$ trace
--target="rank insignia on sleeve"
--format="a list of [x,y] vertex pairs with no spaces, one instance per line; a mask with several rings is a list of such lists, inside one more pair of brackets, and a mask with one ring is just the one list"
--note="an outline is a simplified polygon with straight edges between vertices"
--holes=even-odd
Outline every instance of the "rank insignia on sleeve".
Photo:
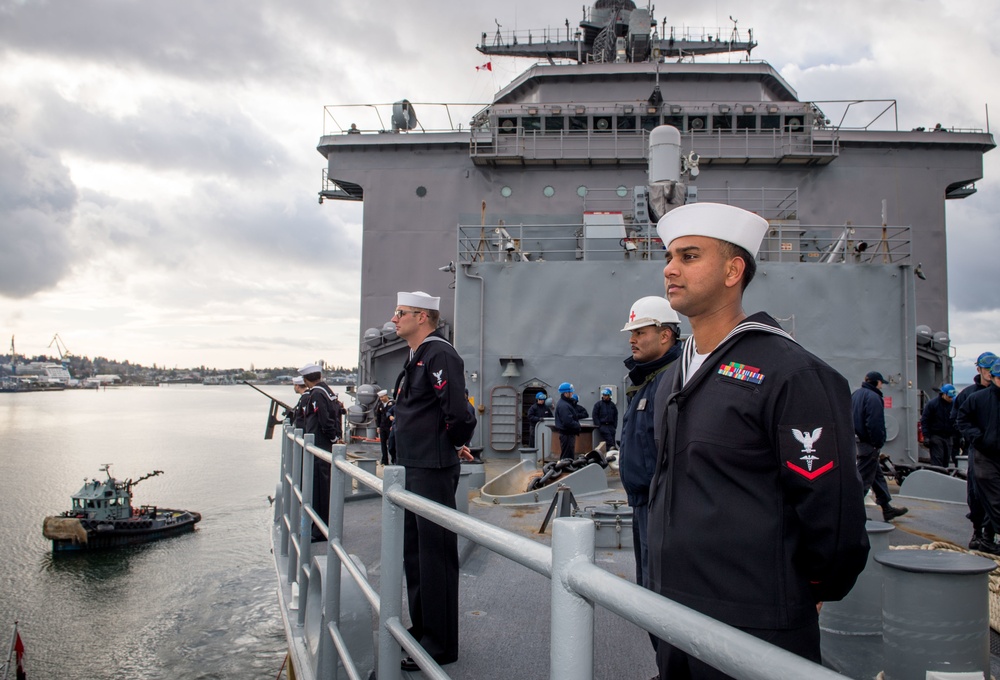
[[799,445],[794,445],[788,442],[789,450],[796,448],[801,444],[801,450],[792,453],[792,458],[802,461],[804,465],[794,463],[790,460],[786,460],[786,465],[790,470],[799,474],[811,481],[833,469],[835,463],[831,460],[821,465],[817,464],[822,460],[822,456],[816,455],[818,451],[816,445],[824,432],[822,426],[811,430],[801,430],[791,427],[790,434]]
[[759,368],[754,367],[735,362],[730,362],[729,364],[720,366],[718,373],[726,377],[735,379],[755,384],[761,384],[765,376],[761,373]]

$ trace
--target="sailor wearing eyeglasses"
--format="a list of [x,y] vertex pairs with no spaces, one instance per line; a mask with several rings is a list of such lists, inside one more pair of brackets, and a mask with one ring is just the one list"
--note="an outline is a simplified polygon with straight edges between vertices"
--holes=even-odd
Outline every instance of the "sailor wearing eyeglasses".
[[[398,336],[406,341],[410,349],[410,357],[397,380],[394,429],[398,464],[406,468],[405,489],[453,509],[462,460],[473,460],[466,444],[475,426],[465,395],[464,363],[458,353],[438,329],[440,298],[419,291],[398,293],[396,309],[392,319]],[[404,567],[412,626],[410,632],[439,664],[453,663],[458,658],[458,564],[457,535],[407,510],[404,516]],[[409,656],[402,661],[402,670],[418,670],[416,663]]]

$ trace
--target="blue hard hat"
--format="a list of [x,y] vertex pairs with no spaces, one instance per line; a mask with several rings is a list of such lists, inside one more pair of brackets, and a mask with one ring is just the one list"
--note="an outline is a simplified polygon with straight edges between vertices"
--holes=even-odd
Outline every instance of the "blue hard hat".
[[610,388],[605,388],[601,391],[602,396],[611,396],[612,392]]
[[982,368],[991,368],[996,363],[997,355],[988,351],[979,355],[976,362],[977,367]]
[[1000,360],[996,360],[992,365],[990,369],[990,375],[993,377],[1000,377]]
[[561,393],[570,393],[574,391],[572,384],[568,382],[564,382],[559,385],[558,390]]
[[954,385],[946,383],[941,386],[940,389],[941,394],[948,396],[953,398],[958,393]]
[[536,400],[545,400],[547,395],[543,392],[538,392],[535,396]]
[[574,392],[571,396],[571,397],[573,401],[577,401],[579,400],[579,396],[575,393]]

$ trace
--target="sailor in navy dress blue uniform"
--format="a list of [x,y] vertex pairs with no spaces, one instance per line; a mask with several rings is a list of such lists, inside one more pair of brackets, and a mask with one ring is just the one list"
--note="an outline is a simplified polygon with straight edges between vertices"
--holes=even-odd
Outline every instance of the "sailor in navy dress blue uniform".
[[[662,595],[813,661],[820,661],[817,603],[844,598],[864,567],[869,549],[860,481],[855,467],[855,448],[848,383],[840,374],[796,343],[773,319],[763,312],[747,317],[742,308],[742,292],[757,267],[753,257],[769,224],[762,218],[729,205],[698,203],[674,209],[661,219],[657,231],[667,247],[666,292],[673,309],[690,320],[692,331],[675,371],[660,383],[656,396],[657,444],[661,453],[651,486],[649,510],[649,587]],[[657,662],[662,678],[712,680],[729,676],[662,640],[657,647]]]
[[[475,426],[465,394],[464,364],[454,347],[437,331],[439,298],[416,292],[398,294],[396,311],[393,317],[398,336],[407,341],[411,355],[397,381],[393,424],[398,464],[406,467],[405,488],[410,491],[449,508],[455,508],[461,460],[473,459],[466,445]],[[453,663],[458,657],[458,583],[459,577],[457,535],[433,522],[406,511],[404,517],[404,568],[412,635],[439,664]],[[410,657],[402,660],[402,669],[411,671],[419,668]]]
[[[310,364],[299,369],[307,389],[302,395],[305,400],[303,405],[304,415],[304,434],[313,434],[315,446],[326,451],[332,451],[332,445],[342,438],[341,412],[336,396],[327,383],[322,380],[321,366]],[[328,524],[329,514],[331,471],[331,464],[313,456],[313,507],[317,514]],[[322,534],[314,525],[311,538],[314,542],[325,540]]]

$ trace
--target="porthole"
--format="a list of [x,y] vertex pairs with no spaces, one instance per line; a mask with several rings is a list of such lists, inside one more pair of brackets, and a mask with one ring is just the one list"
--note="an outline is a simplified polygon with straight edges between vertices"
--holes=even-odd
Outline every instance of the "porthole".
[[421,198],[427,195],[427,191],[426,187],[422,186],[418,186],[416,189],[416,195]]
[[553,187],[551,186],[545,186],[543,189],[543,195],[546,197],[551,197],[554,195],[555,191]]
[[628,191],[627,187],[623,186],[623,185],[618,187],[617,186],[616,193],[618,196],[623,198],[627,196],[628,192]]
[[582,185],[578,187],[577,192],[578,196],[583,197],[587,195],[588,191],[587,187]]
[[502,196],[506,198],[511,196],[512,194],[512,189],[508,186],[503,186],[500,191],[501,195]]

